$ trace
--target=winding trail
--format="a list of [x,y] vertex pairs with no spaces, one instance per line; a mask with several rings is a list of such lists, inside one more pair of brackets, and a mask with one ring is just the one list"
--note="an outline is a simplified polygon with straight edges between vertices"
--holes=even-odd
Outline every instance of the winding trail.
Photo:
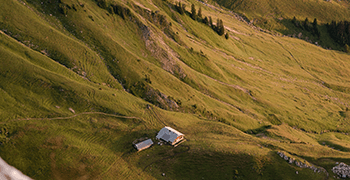
[[138,117],[129,116],[125,116],[119,115],[105,113],[101,112],[84,112],[82,113],[76,114],[72,116],[64,117],[45,118],[31,118],[15,119],[8,121],[4,122],[0,122],[0,124],[4,124],[12,122],[24,121],[37,120],[62,120],[71,119],[78,116],[83,115],[87,115],[96,114],[109,116],[114,117],[128,119],[135,119],[144,120]]

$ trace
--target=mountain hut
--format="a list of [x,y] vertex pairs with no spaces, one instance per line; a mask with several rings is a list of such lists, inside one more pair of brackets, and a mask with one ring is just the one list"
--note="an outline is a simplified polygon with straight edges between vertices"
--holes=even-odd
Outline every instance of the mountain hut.
[[147,139],[147,140],[140,142],[134,145],[137,150],[140,151],[141,151],[148,148],[152,145],[153,145],[153,141],[151,139]]
[[161,139],[171,144],[172,145],[174,145],[184,139],[184,134],[181,133],[174,129],[170,127],[166,126],[159,131],[157,136],[156,137],[157,139]]

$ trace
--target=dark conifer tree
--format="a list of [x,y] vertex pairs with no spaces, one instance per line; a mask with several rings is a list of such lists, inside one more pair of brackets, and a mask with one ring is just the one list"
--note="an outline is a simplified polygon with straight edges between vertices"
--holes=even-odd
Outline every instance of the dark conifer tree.
[[314,29],[317,28],[318,22],[317,24],[317,19],[315,18],[312,24],[312,25]]
[[317,19],[315,18],[312,24],[313,30],[313,34],[317,36],[319,39],[320,37],[320,32],[318,28],[318,26]]
[[181,2],[178,2],[178,4],[176,6],[177,11],[182,15],[185,13],[184,9],[184,5],[181,4]]
[[213,25],[212,19],[210,15],[209,18],[209,22],[208,22],[210,27],[213,28],[214,28]]
[[225,28],[224,27],[223,22],[220,18],[220,23],[218,31],[218,34],[221,36],[225,34]]
[[197,17],[198,15],[198,18],[202,19],[202,11],[200,6],[199,8],[198,13]]
[[186,12],[186,4],[182,4],[181,8],[182,6],[182,11],[184,15]]
[[309,22],[308,18],[306,18],[303,24],[303,26],[305,30],[309,30]]
[[347,22],[347,44],[350,44],[350,22]]
[[209,25],[209,21],[207,17],[206,16],[203,20],[203,23],[207,25]]
[[292,20],[292,23],[296,26],[297,26],[296,22],[297,22],[295,15]]
[[338,23],[337,27],[336,36],[337,34],[337,39],[338,43],[343,44],[345,44],[345,28],[346,30],[345,23],[342,21]]
[[197,18],[195,6],[193,3],[191,6],[191,18],[194,20],[198,19]]
[[215,29],[216,32],[219,33],[220,21],[220,19],[217,19],[217,21]]
[[98,0],[98,6],[104,9],[107,9],[107,4],[106,0]]

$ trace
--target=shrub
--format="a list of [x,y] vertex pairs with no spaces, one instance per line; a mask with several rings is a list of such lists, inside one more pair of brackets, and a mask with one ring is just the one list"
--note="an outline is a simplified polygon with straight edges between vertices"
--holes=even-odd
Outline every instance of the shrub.
[[59,4],[59,10],[63,15],[67,15],[68,11],[68,9],[66,5],[64,4]]
[[229,36],[228,31],[225,35],[225,38],[228,39],[229,39]]

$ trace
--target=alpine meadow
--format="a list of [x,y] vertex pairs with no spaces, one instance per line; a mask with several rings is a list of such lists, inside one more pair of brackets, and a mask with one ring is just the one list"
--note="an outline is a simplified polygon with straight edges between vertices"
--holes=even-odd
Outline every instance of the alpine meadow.
[[[38,180],[54,179],[59,180],[75,179],[79,180],[168,179],[203,179],[292,180],[296,179],[315,180],[350,178],[350,109],[350,1],[324,0],[152,0],[0,0],[0,157],[28,177]],[[0,166],[0,176],[11,180],[11,175],[1,175],[6,169]],[[140,147],[146,141],[148,146]]]

